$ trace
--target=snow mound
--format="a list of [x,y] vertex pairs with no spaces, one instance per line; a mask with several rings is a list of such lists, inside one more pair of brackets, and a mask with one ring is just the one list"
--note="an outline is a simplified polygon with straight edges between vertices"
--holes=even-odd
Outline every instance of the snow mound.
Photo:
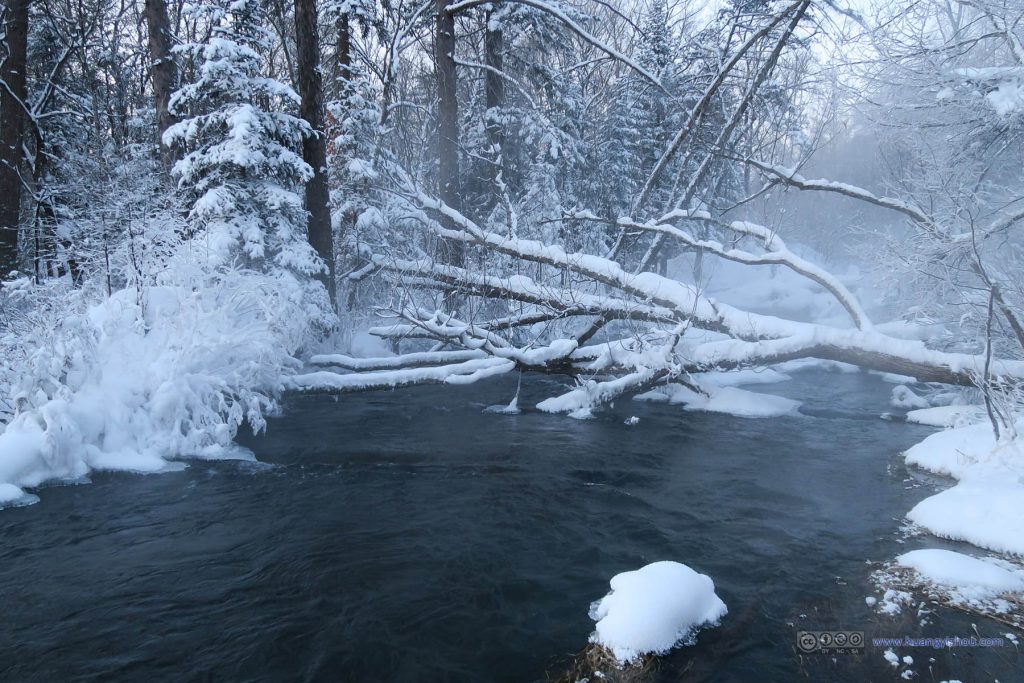
[[691,642],[697,630],[704,625],[716,625],[727,612],[726,605],[715,593],[713,580],[683,564],[669,561],[651,563],[638,570],[620,573],[610,580],[611,593],[591,605],[590,615],[597,623],[595,632],[589,640],[608,649],[620,663],[629,663],[647,654],[662,655],[678,645]]
[[948,550],[936,549],[921,549],[898,556],[896,560],[899,565],[913,569],[925,580],[949,590],[954,602],[986,599],[1002,593],[1024,591],[1024,572],[1011,570],[992,562]]
[[741,417],[774,417],[798,414],[800,402],[778,396],[753,392],[730,386],[703,386],[706,396],[679,384],[671,384],[636,396],[636,400],[683,404],[686,410],[723,413]]

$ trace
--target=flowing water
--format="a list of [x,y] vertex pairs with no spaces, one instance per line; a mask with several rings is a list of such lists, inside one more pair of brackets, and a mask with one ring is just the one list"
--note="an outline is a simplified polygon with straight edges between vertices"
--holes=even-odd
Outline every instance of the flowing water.
[[[942,609],[922,628],[914,611],[892,620],[866,606],[872,564],[936,540],[900,537],[901,517],[941,484],[908,472],[898,454],[931,430],[881,419],[891,387],[873,375],[801,372],[788,382],[757,389],[801,399],[806,415],[773,419],[747,419],[624,400],[589,422],[531,412],[513,416],[484,413],[482,407],[511,399],[514,377],[463,388],[427,387],[360,395],[292,398],[264,436],[239,438],[262,462],[192,462],[185,471],[149,476],[98,472],[90,485],[49,488],[38,505],[0,512],[0,680],[109,680],[535,681],[564,672],[593,629],[587,606],[605,593],[610,576],[660,559],[680,560],[711,576],[730,611],[719,628],[701,632],[697,643],[662,658],[653,681],[897,680],[871,636],[944,635],[999,634],[990,622]],[[1021,680],[1019,654],[1009,649],[912,651],[919,680]],[[863,656],[799,656],[794,633],[801,628],[864,629],[869,640]],[[523,406],[555,391],[552,380],[525,381]]]

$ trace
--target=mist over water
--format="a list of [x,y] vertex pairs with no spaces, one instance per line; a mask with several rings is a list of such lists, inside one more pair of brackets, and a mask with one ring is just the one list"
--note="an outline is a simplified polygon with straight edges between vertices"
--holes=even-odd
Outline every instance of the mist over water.
[[[658,560],[679,560],[712,577],[730,611],[719,628],[700,632],[696,646],[679,649],[662,660],[653,680],[773,681],[889,679],[894,671],[870,643],[862,657],[799,657],[795,647],[796,629],[859,628],[871,636],[970,635],[972,618],[941,610],[924,629],[913,611],[894,621],[864,604],[872,565],[918,544],[898,534],[904,512],[933,491],[937,482],[910,477],[897,454],[929,433],[927,428],[870,418],[888,410],[889,386],[873,375],[800,372],[791,381],[757,389],[803,400],[807,415],[763,420],[682,411],[682,407],[623,401],[588,422],[530,412],[515,416],[482,413],[484,406],[507,402],[516,388],[513,377],[461,389],[429,387],[340,398],[310,397],[291,400],[265,436],[240,438],[262,462],[192,462],[185,471],[149,476],[97,472],[90,485],[49,488],[37,505],[0,514],[0,588],[6,611],[0,637],[0,680],[536,681],[562,672],[593,630],[587,606],[606,593],[610,576]],[[927,677],[930,656],[935,679],[991,676],[1009,681],[1019,674],[1011,650],[913,651],[919,676]],[[522,406],[554,392],[550,381],[524,381]],[[641,418],[637,428],[622,424],[630,415]]]

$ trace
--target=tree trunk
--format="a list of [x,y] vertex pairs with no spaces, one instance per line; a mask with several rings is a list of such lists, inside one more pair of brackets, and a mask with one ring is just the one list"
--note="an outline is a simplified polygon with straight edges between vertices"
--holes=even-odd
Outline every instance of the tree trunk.
[[[449,206],[461,211],[461,199],[458,151],[459,134],[458,128],[457,78],[455,56],[455,26],[454,15],[447,10],[448,0],[436,0],[435,37],[434,55],[438,97],[438,187],[440,199]],[[441,260],[452,265],[462,265],[464,261],[464,248],[459,244],[444,242],[441,247]]]
[[313,133],[303,141],[303,159],[313,168],[314,174],[305,189],[305,204],[309,214],[308,237],[311,244],[327,266],[327,273],[323,279],[329,293],[332,303],[336,302],[335,261],[329,202],[329,192],[326,174],[326,139],[324,135],[324,106],[318,35],[318,18],[315,0],[295,0],[296,50],[299,91],[301,96],[300,115],[313,128]]
[[349,16],[347,12],[341,12],[337,20],[337,37],[335,54],[336,64],[336,75],[340,91],[344,92],[348,90],[350,80],[352,76],[351,69],[351,32]]
[[176,151],[163,143],[163,133],[176,122],[176,117],[170,112],[169,103],[171,96],[177,85],[177,66],[171,53],[172,40],[166,0],[145,0],[145,7],[153,86],[155,99],[157,132],[162,166],[165,172],[169,173],[177,159]]
[[503,72],[503,33],[501,27],[492,23],[494,12],[487,13],[487,29],[485,35],[485,63],[490,68],[484,72],[485,83],[486,125],[486,134],[491,153],[490,158],[494,162],[489,180],[491,184],[492,194],[495,198],[492,204],[497,202],[497,189],[495,184],[504,167],[503,149],[504,135],[501,120],[501,109],[504,105],[504,81],[499,72]]
[[4,31],[6,37],[7,55],[0,70],[0,77],[6,84],[7,88],[0,88],[0,280],[18,266],[18,241],[22,183],[20,168],[23,162],[22,137],[26,122],[25,102],[27,97],[26,79],[29,0],[6,0]]

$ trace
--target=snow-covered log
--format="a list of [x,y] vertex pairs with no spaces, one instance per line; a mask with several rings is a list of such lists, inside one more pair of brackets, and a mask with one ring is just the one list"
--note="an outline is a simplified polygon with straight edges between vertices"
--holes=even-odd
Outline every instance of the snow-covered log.
[[511,371],[516,367],[514,362],[498,358],[482,358],[459,363],[430,367],[397,369],[384,371],[347,374],[324,371],[308,373],[285,378],[283,388],[288,391],[306,393],[323,393],[327,394],[386,389],[423,384],[464,384]]
[[[827,270],[791,252],[773,230],[749,222],[717,220],[706,212],[675,210],[656,221],[641,223],[623,217],[617,225],[628,230],[654,232],[728,260],[751,265],[782,265],[822,286],[845,308],[856,327],[850,328],[795,321],[745,311],[710,298],[694,285],[651,272],[629,273],[615,260],[487,230],[460,212],[421,192],[411,195],[424,224],[439,237],[519,265],[513,271],[493,271],[443,264],[427,259],[411,260],[376,254],[369,259],[378,272],[412,289],[434,289],[519,308],[519,313],[465,321],[450,313],[408,305],[392,313],[398,320],[370,331],[386,338],[417,338],[436,342],[434,350],[389,358],[356,359],[341,355],[314,356],[313,365],[335,367],[341,371],[318,371],[292,378],[288,388],[299,391],[346,392],[430,383],[464,384],[513,370],[563,374],[576,379],[577,387],[539,403],[538,409],[580,416],[619,397],[642,392],[661,382],[688,382],[689,375],[710,370],[728,370],[812,358],[849,363],[867,369],[916,377],[920,381],[972,386],[983,373],[1012,381],[1024,381],[1024,362],[928,349],[922,341],[897,339],[874,329],[856,296]],[[545,340],[516,332],[537,323],[575,318],[585,322],[619,320],[634,326],[634,336],[585,346],[571,334]],[[696,237],[678,225],[697,221],[711,224],[737,238],[731,245]],[[543,267],[566,277],[540,279]],[[737,246],[747,239],[755,249]],[[703,329],[698,337],[686,333]]]
[[447,365],[453,363],[458,363],[487,357],[487,353],[477,350],[466,350],[462,351],[449,351],[414,353],[393,357],[371,358],[357,358],[342,354],[322,354],[311,357],[309,361],[312,365],[343,368],[347,370],[365,372],[369,371],[392,370]]

